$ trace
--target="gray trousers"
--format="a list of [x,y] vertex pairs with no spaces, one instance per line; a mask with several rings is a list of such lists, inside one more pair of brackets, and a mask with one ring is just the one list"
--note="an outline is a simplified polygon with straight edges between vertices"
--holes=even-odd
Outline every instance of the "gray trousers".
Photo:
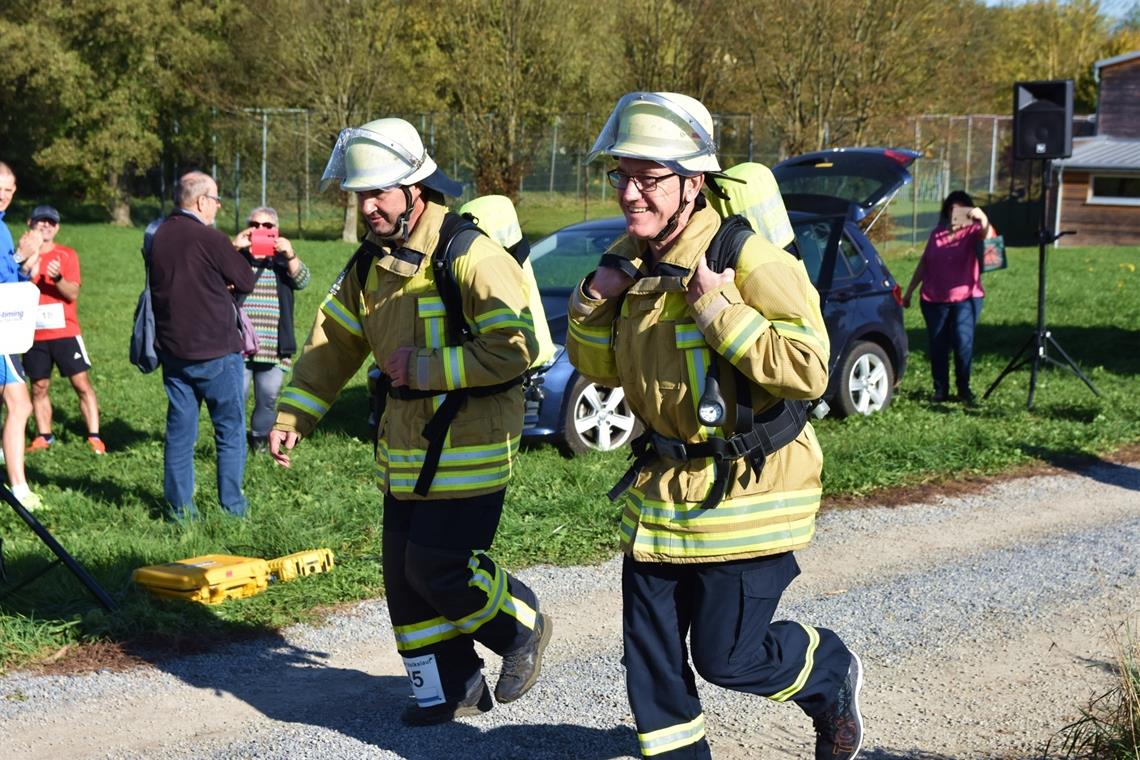
[[244,376],[244,400],[248,402],[251,384],[254,392],[254,406],[249,427],[251,438],[255,440],[266,440],[275,420],[277,400],[284,382],[285,372],[278,364],[266,362],[246,362]]

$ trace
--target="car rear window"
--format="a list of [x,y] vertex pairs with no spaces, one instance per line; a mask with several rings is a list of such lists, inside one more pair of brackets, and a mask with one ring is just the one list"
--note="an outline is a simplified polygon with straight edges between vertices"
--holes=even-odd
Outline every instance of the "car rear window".
[[621,235],[620,230],[603,230],[584,231],[566,230],[556,232],[541,240],[532,247],[530,258],[539,289],[572,289],[590,271],[595,268],[601,255]]

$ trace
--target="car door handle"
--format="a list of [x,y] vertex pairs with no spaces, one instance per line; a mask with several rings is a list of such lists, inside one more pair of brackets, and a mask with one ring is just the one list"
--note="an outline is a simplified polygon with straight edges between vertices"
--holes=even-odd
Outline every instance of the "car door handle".
[[839,302],[845,302],[850,300],[855,297],[854,291],[848,290],[838,290],[840,291],[835,291],[830,294],[830,299]]

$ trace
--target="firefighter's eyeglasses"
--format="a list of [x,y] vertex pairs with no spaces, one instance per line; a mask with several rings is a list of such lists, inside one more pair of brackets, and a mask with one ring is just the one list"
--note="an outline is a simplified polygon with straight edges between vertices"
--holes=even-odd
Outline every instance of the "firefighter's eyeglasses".
[[656,176],[636,176],[628,175],[617,168],[608,172],[606,176],[610,184],[620,191],[624,191],[631,181],[640,193],[651,193],[657,190],[659,181],[680,175],[673,173]]

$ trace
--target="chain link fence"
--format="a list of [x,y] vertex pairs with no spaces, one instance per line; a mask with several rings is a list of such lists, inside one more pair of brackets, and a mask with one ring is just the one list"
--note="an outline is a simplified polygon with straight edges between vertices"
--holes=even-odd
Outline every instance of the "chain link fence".
[[[319,194],[317,185],[336,134],[317,127],[330,120],[308,109],[253,109],[215,118],[211,143],[211,170],[231,204],[234,226],[241,226],[250,210],[262,204],[276,207],[285,223],[301,233],[335,231],[343,221],[343,197],[335,189]],[[913,183],[901,191],[888,208],[890,238],[917,245],[935,224],[940,201],[952,190],[964,189],[985,205],[1035,198],[1040,181],[1031,162],[1012,161],[1012,116],[988,114],[923,114],[901,121],[872,138],[872,145],[918,150],[922,155],[911,167]],[[518,189],[530,198],[548,196],[549,203],[580,204],[583,218],[599,213],[613,213],[612,192],[605,180],[606,162],[583,163],[606,113],[562,113],[530,142],[536,146]],[[758,115],[747,113],[714,113],[714,130],[723,166],[754,160],[771,165],[781,160],[781,135]],[[444,113],[402,114],[419,129],[430,153],[445,172],[466,184],[467,200],[473,193],[470,156],[463,155],[459,121]],[[1091,134],[1092,122],[1087,116],[1074,119],[1074,135]],[[825,124],[824,135],[834,133]]]

